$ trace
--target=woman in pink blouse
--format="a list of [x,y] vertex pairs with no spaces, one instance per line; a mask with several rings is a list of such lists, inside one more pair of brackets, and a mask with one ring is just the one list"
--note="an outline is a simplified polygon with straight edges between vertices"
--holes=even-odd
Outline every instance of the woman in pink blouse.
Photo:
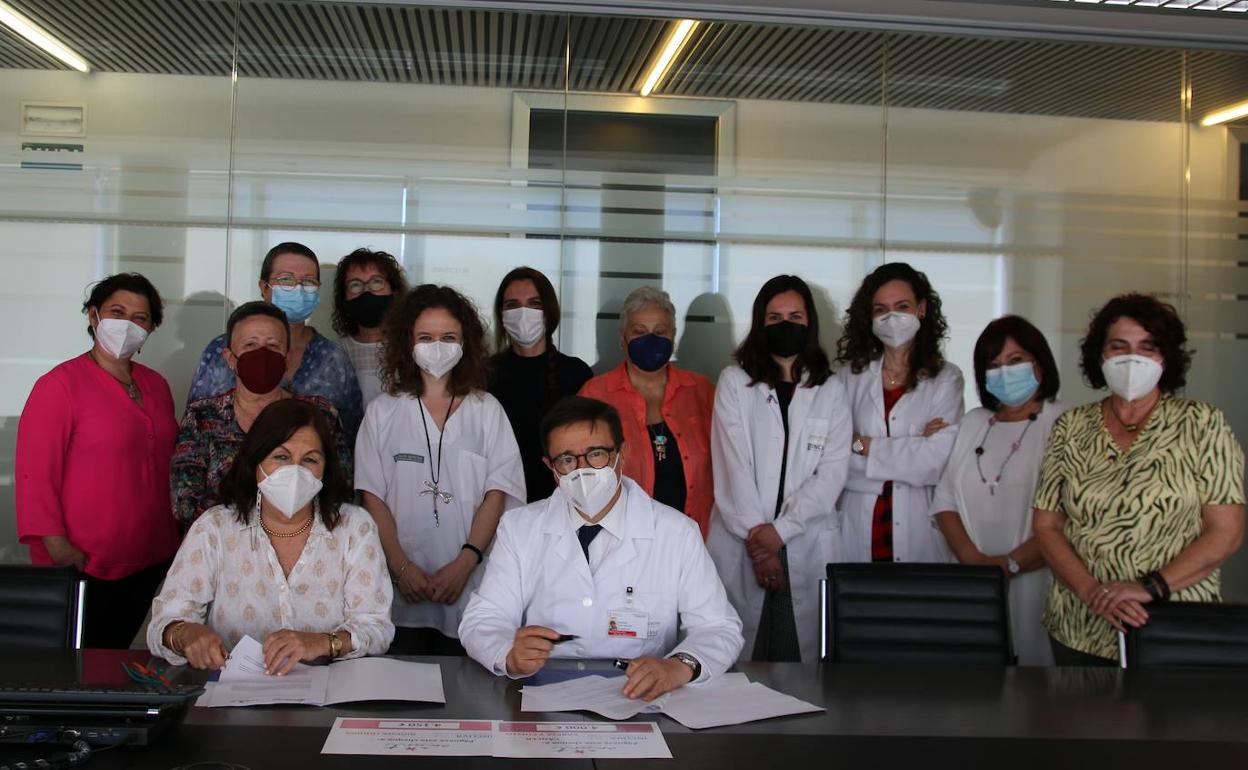
[[29,547],[33,564],[73,566],[84,572],[89,583],[86,604],[84,642],[87,647],[127,648],[134,638],[179,542],[169,494],[171,459],[177,428],[170,388],[162,375],[131,360],[162,320],[162,301],[155,287],[141,274],[124,272],[98,282],[83,305],[94,345],[88,352],[60,364],[36,381],[19,420],[16,455],[16,518],[20,541]]

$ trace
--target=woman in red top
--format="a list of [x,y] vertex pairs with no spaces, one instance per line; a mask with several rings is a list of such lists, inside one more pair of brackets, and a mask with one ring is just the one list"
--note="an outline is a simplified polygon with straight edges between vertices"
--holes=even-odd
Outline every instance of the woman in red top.
[[706,538],[713,497],[710,436],[715,387],[706,377],[670,365],[676,330],[675,309],[667,292],[651,287],[641,287],[628,294],[620,313],[620,339],[627,358],[618,368],[590,380],[580,389],[580,395],[607,402],[619,411],[630,452],[625,453],[623,471],[655,499],[695,519]]
[[36,382],[19,420],[16,454],[16,514],[19,539],[29,547],[32,564],[73,566],[86,573],[88,583],[84,636],[86,647],[126,648],[133,641],[178,544],[177,528],[171,511],[170,464],[177,428],[169,385],[159,373],[130,361],[162,319],[162,300],[154,287],[142,274],[124,273],[108,277],[96,285],[83,306],[94,346],[87,352],[55,367]]

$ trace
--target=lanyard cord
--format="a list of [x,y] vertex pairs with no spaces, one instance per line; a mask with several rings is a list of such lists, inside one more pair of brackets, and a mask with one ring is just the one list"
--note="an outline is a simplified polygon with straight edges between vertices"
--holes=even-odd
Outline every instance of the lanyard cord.
[[443,497],[448,504],[452,496],[441,491],[439,485],[441,471],[442,449],[445,432],[454,405],[455,397],[452,395],[439,437],[436,465],[436,471],[433,459],[433,450],[428,428],[427,416],[423,406],[423,401],[419,396],[418,398],[429,456],[429,465],[431,480],[426,482],[427,489],[420,494],[432,493],[433,497],[433,508],[435,527],[440,526],[440,519],[438,509],[438,503],[439,497]]

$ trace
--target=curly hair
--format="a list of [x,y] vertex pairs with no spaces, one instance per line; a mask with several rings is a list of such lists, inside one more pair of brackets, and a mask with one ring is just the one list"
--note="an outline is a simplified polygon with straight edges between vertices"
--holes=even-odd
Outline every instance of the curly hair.
[[751,327],[746,337],[733,354],[736,361],[749,376],[751,385],[763,382],[775,388],[781,380],[780,368],[767,347],[765,331],[767,304],[778,295],[793,291],[801,296],[805,305],[808,328],[805,347],[798,355],[793,367],[794,381],[801,382],[804,371],[810,375],[806,387],[816,387],[825,383],[831,374],[830,361],[819,340],[819,319],[811,290],[804,280],[795,275],[778,275],[766,281],[757,294],[753,304]]
[[454,396],[465,396],[475,390],[484,390],[486,386],[486,346],[484,328],[476,306],[467,298],[451,287],[425,283],[396,298],[383,323],[381,386],[391,395],[409,394],[423,396],[423,380],[413,355],[413,328],[420,315],[428,309],[443,308],[459,321],[462,329],[463,356],[449,374],[448,391]]
[[387,281],[393,294],[396,298],[409,290],[402,267],[394,256],[384,251],[375,251],[365,248],[359,248],[341,259],[336,266],[333,295],[332,327],[341,336],[355,335],[359,330],[359,325],[345,313],[347,273],[350,269],[375,266]]
[[1151,335],[1154,343],[1163,356],[1163,372],[1158,385],[1164,393],[1172,394],[1186,386],[1186,374],[1190,365],[1192,353],[1186,347],[1187,340],[1184,325],[1174,307],[1152,296],[1139,293],[1127,293],[1113,298],[1092,314],[1087,334],[1080,342],[1080,365],[1085,382],[1096,390],[1107,386],[1101,367],[1104,360],[1104,348],[1110,327],[1120,318],[1128,318],[1136,322]]
[[848,364],[854,374],[862,372],[874,360],[881,357],[885,346],[874,334],[872,309],[875,295],[880,288],[891,281],[900,280],[908,284],[915,294],[916,303],[926,302],[926,311],[910,352],[910,363],[906,389],[913,389],[920,379],[929,379],[937,377],[945,363],[942,350],[942,341],[947,336],[948,326],[942,311],[942,302],[925,274],[902,262],[892,262],[880,266],[867,276],[855,294],[845,316],[843,333],[837,344],[837,361]]

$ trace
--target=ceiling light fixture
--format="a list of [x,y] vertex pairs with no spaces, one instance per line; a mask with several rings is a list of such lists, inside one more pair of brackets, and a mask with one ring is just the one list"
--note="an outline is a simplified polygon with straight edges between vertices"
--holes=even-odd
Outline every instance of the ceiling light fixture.
[[8,4],[0,0],[0,22],[31,43],[75,70],[85,73],[90,72],[90,66],[83,58]]
[[1241,118],[1248,117],[1248,101],[1246,101],[1209,114],[1200,120],[1201,125],[1207,127],[1229,122]]
[[683,19],[678,22],[659,55],[654,62],[640,89],[640,96],[648,97],[666,75],[674,60],[685,44],[699,22],[693,20]]

